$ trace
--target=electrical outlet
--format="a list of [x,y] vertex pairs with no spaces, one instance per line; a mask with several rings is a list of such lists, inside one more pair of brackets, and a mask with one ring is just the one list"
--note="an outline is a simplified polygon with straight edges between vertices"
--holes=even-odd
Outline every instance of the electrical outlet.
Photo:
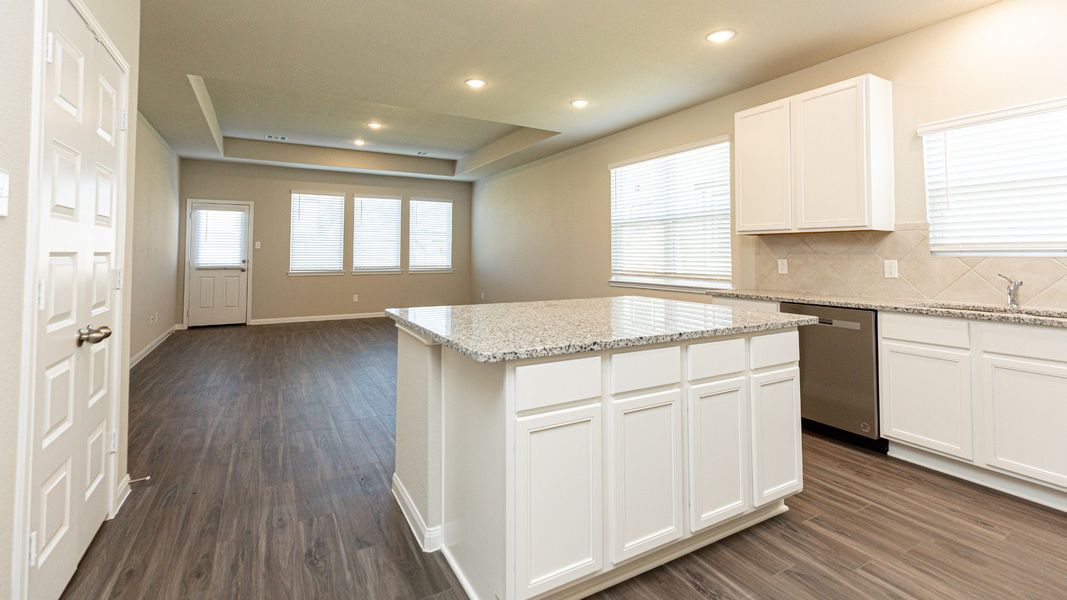
[[484,291],[480,293],[480,298],[481,300],[485,300],[485,296],[486,296]]
[[892,279],[899,278],[899,272],[898,261],[894,259],[890,260],[884,260],[884,277]]
[[777,270],[778,274],[788,274],[788,259],[777,259]]
[[261,242],[259,241],[255,241],[254,244],[254,249],[261,249]]
[[352,297],[352,302],[354,303],[358,303],[359,299],[359,295],[358,294],[354,294]]

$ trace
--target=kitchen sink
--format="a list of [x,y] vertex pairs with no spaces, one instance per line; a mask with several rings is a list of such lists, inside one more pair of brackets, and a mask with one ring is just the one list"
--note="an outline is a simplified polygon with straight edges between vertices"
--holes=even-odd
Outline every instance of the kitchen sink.
[[1047,308],[1027,307],[1023,306],[1017,307],[1012,307],[1005,305],[973,304],[946,302],[921,302],[916,305],[927,308],[934,308],[1003,314],[1014,314],[1067,319],[1067,310]]

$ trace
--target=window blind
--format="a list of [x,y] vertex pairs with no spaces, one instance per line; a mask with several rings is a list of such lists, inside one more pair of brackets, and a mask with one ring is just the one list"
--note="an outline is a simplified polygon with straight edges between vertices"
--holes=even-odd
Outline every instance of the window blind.
[[451,270],[452,265],[452,202],[444,200],[424,199],[412,198],[409,205],[409,271]]
[[384,197],[355,197],[354,217],[353,270],[357,272],[399,272],[401,267],[401,199]]
[[731,222],[730,145],[727,141],[611,168],[611,228],[612,282],[704,287],[721,287],[731,281]]
[[193,208],[193,233],[195,248],[193,260],[195,268],[201,269],[220,268],[239,268],[246,257],[247,242],[246,238],[247,210],[238,210]]
[[1067,101],[1059,101],[921,127],[931,252],[936,255],[1003,255],[1026,256],[1067,254]]
[[344,221],[344,195],[335,195],[292,193],[291,201],[290,273],[326,273],[343,271]]

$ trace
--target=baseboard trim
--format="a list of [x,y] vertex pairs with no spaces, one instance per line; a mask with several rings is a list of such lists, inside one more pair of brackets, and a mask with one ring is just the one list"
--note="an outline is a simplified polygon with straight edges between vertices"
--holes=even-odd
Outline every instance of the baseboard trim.
[[890,440],[888,452],[889,456],[1011,495],[1067,513],[1067,494],[1045,486],[937,454]]
[[[536,597],[537,600],[579,600],[641,574],[762,522],[789,511],[783,500],[778,500],[746,514],[741,515],[682,539],[618,565],[609,571],[593,574],[562,589],[551,591]],[[482,597],[473,588],[460,566],[451,554],[447,545],[441,547],[443,556],[470,600],[491,600],[491,597]]]
[[252,319],[248,321],[248,325],[258,325],[307,322],[346,320],[385,317],[384,311],[375,312],[342,314],[305,316]]
[[174,325],[150,343],[130,359],[129,368],[133,368],[142,360],[146,357],[160,345],[180,327],[178,325]]
[[441,549],[442,543],[442,526],[428,527],[398,476],[394,473],[392,480],[392,491],[421,549],[425,552],[431,552]]
[[131,493],[132,489],[130,481],[132,480],[128,472],[123,478],[119,484],[116,496],[116,502],[113,510],[108,517],[109,520],[115,518]]

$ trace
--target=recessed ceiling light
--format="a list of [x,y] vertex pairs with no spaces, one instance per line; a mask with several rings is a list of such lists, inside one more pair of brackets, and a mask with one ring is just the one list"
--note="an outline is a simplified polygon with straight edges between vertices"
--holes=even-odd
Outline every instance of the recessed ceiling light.
[[729,41],[737,35],[736,31],[728,29],[724,29],[715,31],[707,35],[706,39],[710,42],[717,43],[717,44]]
[[379,122],[375,121],[371,121],[367,125],[370,129],[377,130],[382,128],[384,126]]
[[363,146],[367,143],[362,139],[355,139],[353,143],[357,146]]
[[479,89],[484,87],[487,85],[487,81],[483,79],[477,78],[466,79],[464,83],[469,87],[475,89]]
[[589,101],[585,99],[574,99],[569,103],[575,108],[582,109],[589,105]]

